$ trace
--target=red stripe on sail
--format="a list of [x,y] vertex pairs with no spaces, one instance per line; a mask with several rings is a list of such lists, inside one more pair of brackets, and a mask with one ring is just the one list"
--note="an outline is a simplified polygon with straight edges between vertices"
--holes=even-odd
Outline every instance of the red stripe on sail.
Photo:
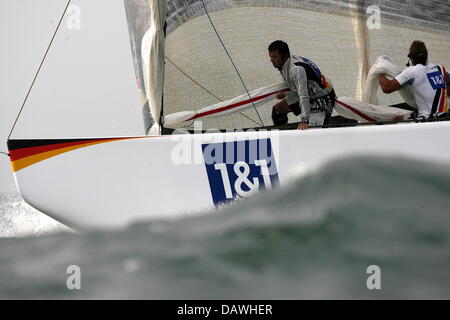
[[[185,120],[186,121],[184,122],[193,120],[210,115],[236,108],[243,105],[261,100],[275,94],[279,93],[280,91],[276,91],[276,92],[269,93],[252,99],[250,99],[230,105],[226,106],[216,109],[197,114],[189,119]],[[291,90],[289,89],[285,89],[280,92],[284,92]]]
[[368,121],[372,122],[376,122],[378,121],[368,116],[356,109],[338,100],[337,99],[337,103],[338,103],[344,107],[350,110],[359,116]]

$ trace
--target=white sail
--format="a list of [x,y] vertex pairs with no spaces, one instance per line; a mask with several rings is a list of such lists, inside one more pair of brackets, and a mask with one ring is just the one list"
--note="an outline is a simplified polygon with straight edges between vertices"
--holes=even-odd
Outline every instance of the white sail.
[[[182,128],[191,127],[195,121],[218,117],[223,117],[230,114],[241,112],[254,107],[260,109],[268,102],[273,101],[276,97],[277,93],[282,92],[290,91],[287,83],[283,82],[278,84],[256,89],[248,95],[244,94],[229,100],[205,107],[195,111],[183,111],[165,115],[165,126],[169,128]],[[342,97],[338,99],[334,110],[337,114],[346,118],[356,120],[363,123],[368,122],[389,122],[408,119],[413,112],[390,106],[381,106],[348,97]],[[379,87],[378,82],[370,81],[371,86],[365,88],[373,95],[378,91]],[[372,71],[369,75],[369,79],[373,79],[375,74],[379,71],[374,67]],[[406,98],[411,94],[407,88],[404,88],[402,93]],[[411,101],[406,100],[410,106],[416,106],[413,96]],[[369,94],[364,95],[369,96]]]
[[[377,58],[374,64],[371,68],[367,77],[367,80],[362,100],[366,103],[371,104],[378,104],[378,99],[377,95],[379,87],[379,82],[378,77],[381,73],[390,76],[392,79],[401,73],[401,68],[396,65],[390,57],[386,56],[382,56]],[[405,102],[410,106],[417,109],[417,104],[414,96],[410,88],[411,87],[405,87],[398,91]]]
[[138,87],[141,100],[141,105],[144,124],[144,131],[147,135],[154,122],[155,122],[151,114],[146,92],[145,89],[144,70],[142,67],[143,63],[142,54],[142,38],[149,28],[150,22],[150,8],[147,0],[125,0],[124,2],[128,25],[129,36],[133,59],[136,77],[136,82]]
[[161,118],[162,103],[164,79],[164,58],[165,38],[164,31],[166,11],[166,2],[155,0],[124,0],[127,15],[128,25],[137,81],[138,85],[141,90],[145,131],[148,135],[151,127],[155,128],[159,135],[159,125]]
[[229,114],[238,113],[251,108],[259,108],[268,102],[273,101],[278,93],[288,91],[290,90],[286,82],[272,85],[257,89],[247,94],[243,94],[232,99],[199,109],[195,111],[184,111],[170,114],[165,116],[165,126],[172,128],[179,128],[188,127],[192,125],[194,121],[208,119],[206,118],[222,117]]
[[[155,120],[155,125],[158,129],[161,116],[165,69],[164,65],[165,39],[164,30],[166,10],[166,5],[165,1],[157,0],[148,0],[150,9],[150,25],[149,29],[144,36],[142,43],[142,49],[143,65],[145,85],[145,90],[152,115]],[[159,133],[157,129],[155,133]]]

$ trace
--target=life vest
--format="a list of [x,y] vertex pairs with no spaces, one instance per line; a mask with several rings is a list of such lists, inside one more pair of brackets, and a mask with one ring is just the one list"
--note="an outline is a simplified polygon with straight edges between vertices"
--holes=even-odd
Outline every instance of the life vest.
[[303,67],[305,69],[307,77],[308,80],[316,82],[320,87],[320,88],[325,89],[327,86],[326,80],[325,78],[318,67],[313,61],[301,56],[293,56],[294,60],[295,59],[293,62],[294,65]]

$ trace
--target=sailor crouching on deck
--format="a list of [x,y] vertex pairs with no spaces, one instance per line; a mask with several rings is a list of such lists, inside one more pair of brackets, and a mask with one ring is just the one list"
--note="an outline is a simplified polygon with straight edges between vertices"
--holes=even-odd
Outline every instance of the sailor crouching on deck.
[[379,76],[380,85],[384,93],[388,94],[399,90],[405,86],[410,85],[418,107],[418,117],[425,119],[437,117],[448,117],[448,107],[450,79],[450,75],[443,65],[428,64],[428,51],[424,42],[420,41],[414,41],[411,46],[408,56],[412,64],[412,67],[408,61],[407,68],[394,79],[390,80],[384,75]]
[[331,114],[336,101],[336,96],[331,82],[322,74],[320,70],[314,62],[306,58],[298,56],[291,56],[288,44],[280,40],[277,40],[270,44],[268,49],[270,59],[274,67],[280,71],[283,78],[288,84],[291,91],[284,93],[280,92],[277,96],[277,99],[283,99],[273,107],[272,116],[275,125],[286,125],[288,121],[287,113],[293,112],[296,116],[301,115],[301,120],[298,129],[305,130],[309,125],[318,126],[327,125],[331,118]]

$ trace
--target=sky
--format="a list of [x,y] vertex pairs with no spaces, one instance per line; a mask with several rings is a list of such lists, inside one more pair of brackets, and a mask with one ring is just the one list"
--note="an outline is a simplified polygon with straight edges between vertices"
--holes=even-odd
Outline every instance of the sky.
[[[56,138],[124,136],[144,135],[138,91],[135,78],[123,0],[73,0],[57,35],[13,133],[11,138]],[[67,3],[67,0],[0,0],[0,88],[0,151],[7,152],[6,141],[23,101]],[[9,160],[5,155],[0,155],[0,192],[4,193],[16,190]]]

